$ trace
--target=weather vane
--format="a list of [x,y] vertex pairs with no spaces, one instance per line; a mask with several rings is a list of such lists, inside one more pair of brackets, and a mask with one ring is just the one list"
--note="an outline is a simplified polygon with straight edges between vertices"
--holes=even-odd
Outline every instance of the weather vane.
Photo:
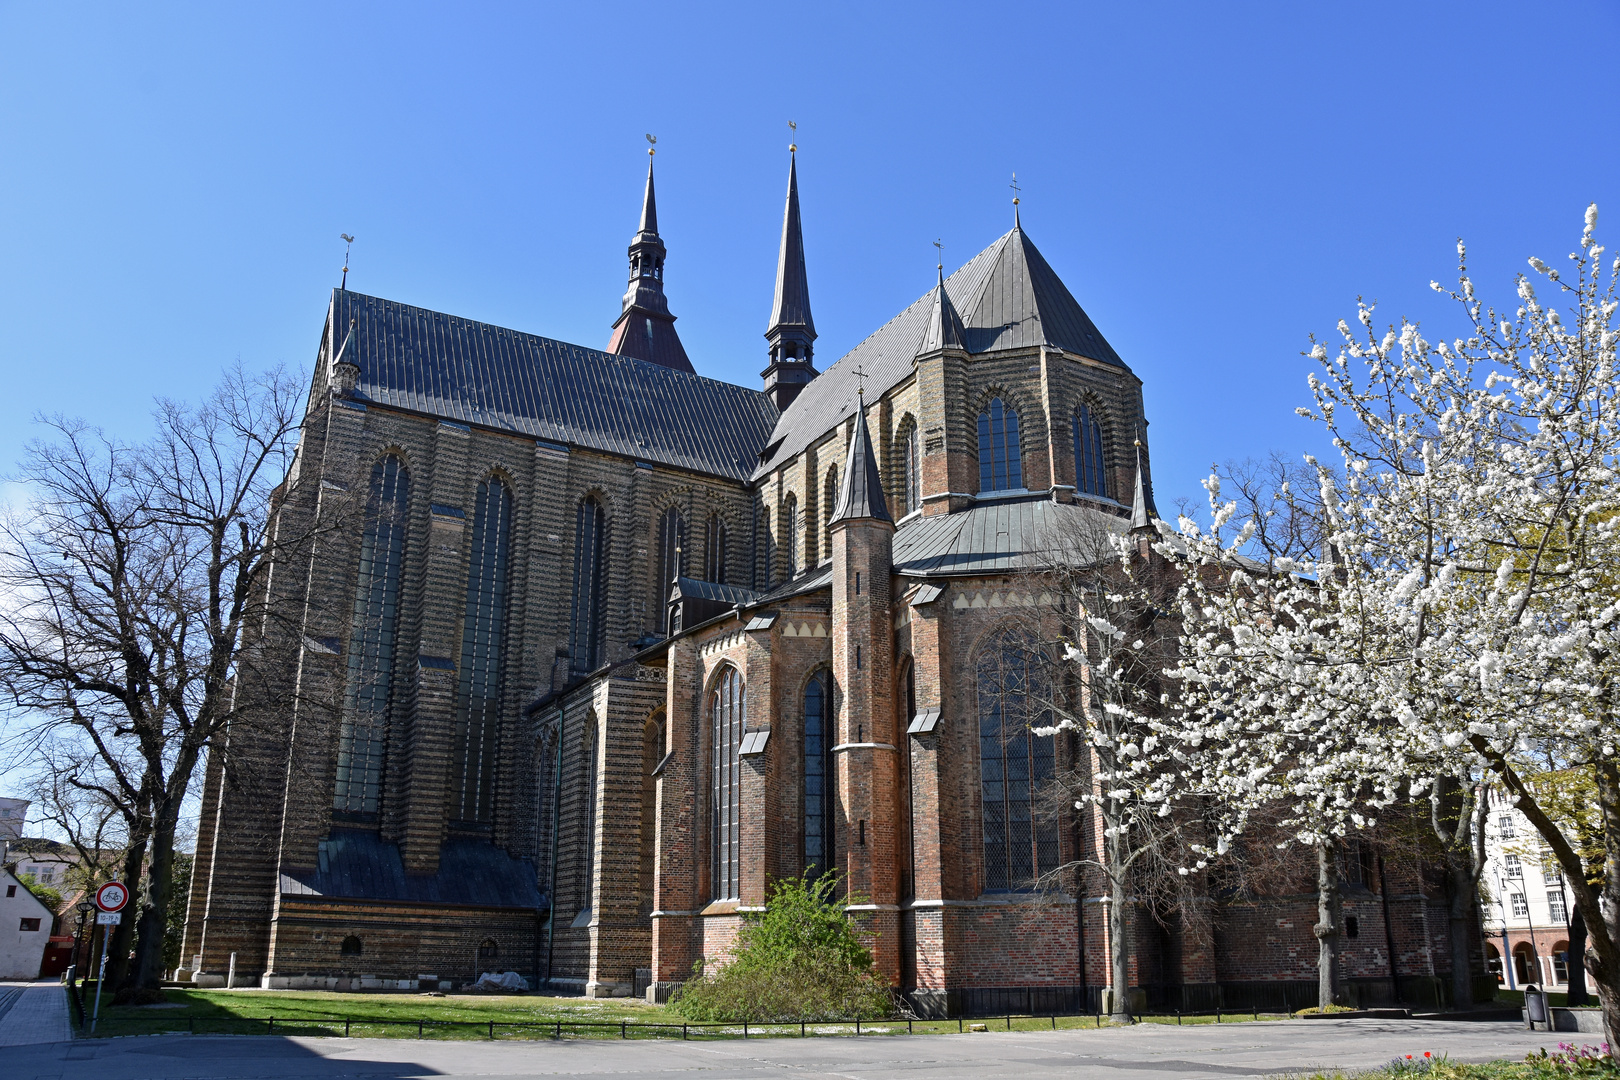
[[943,266],[942,261],[942,239],[936,239],[932,245],[936,247],[937,263],[936,268],[942,271]]
[[657,139],[655,135],[651,134],[646,134],[645,137],[650,144],[648,153],[650,157],[656,153],[655,146]]
[[788,125],[793,134],[789,137],[795,140],[790,142],[790,153],[796,153],[796,128],[797,126],[795,121],[789,120]]
[[857,365],[854,374],[856,374],[859,380],[858,389],[858,395],[864,398],[864,380],[865,374],[863,366]]
[[339,288],[346,291],[346,278],[349,267],[349,257],[350,249],[354,240],[353,236],[346,233],[341,233],[340,238],[346,242],[345,259],[342,274],[342,283]]
[[1015,224],[1018,224],[1018,219],[1019,215],[1018,208],[1020,200],[1021,189],[1017,181],[1016,172],[1013,172],[1010,187],[1014,192],[1014,197],[1012,201],[1015,208]]

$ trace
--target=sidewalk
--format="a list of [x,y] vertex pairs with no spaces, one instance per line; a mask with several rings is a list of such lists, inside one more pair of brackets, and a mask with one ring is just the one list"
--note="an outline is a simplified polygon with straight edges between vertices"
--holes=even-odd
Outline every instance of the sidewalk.
[[60,982],[53,978],[34,982],[0,982],[0,1047],[42,1043],[69,1042],[72,1038],[66,993]]

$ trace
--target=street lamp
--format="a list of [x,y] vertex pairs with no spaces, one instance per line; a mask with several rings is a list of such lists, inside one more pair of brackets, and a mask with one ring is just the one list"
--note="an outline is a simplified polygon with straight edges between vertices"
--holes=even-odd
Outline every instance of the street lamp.
[[76,905],[77,917],[77,924],[74,966],[76,973],[82,972],[83,946],[84,929],[95,906],[93,902],[85,900]]

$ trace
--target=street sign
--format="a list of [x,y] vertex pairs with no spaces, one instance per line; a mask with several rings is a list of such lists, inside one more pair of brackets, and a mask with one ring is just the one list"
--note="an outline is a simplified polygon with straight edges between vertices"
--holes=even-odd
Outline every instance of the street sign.
[[121,912],[115,911],[98,911],[96,921],[97,925],[117,925],[121,923]]
[[126,905],[129,898],[128,890],[123,884],[116,882],[110,882],[103,885],[97,890],[95,901],[97,908],[104,913],[115,913],[121,911]]

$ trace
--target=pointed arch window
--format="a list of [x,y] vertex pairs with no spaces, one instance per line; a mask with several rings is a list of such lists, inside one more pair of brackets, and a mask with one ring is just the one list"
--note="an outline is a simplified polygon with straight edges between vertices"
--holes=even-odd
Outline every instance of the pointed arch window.
[[593,496],[581,501],[577,513],[570,637],[570,668],[574,675],[587,674],[598,666],[603,625],[604,587],[605,513],[600,502]]
[[804,871],[807,878],[815,879],[831,867],[833,854],[830,811],[832,774],[830,749],[833,743],[831,724],[831,695],[827,672],[823,671],[813,676],[805,688],[803,703],[804,777]]
[[398,458],[389,454],[373,465],[362,533],[358,576],[353,599],[344,707],[340,728],[333,808],[344,813],[377,814],[391,702],[391,688],[410,488],[409,473]]
[[1006,633],[989,643],[979,659],[976,670],[980,729],[980,754],[985,892],[1032,889],[1038,876],[1058,866],[1058,821],[1040,810],[1041,795],[1055,772],[1055,738],[1051,735],[1038,736],[1031,730],[1050,723],[1040,656],[1013,633]]
[[737,668],[728,666],[722,672],[709,699],[712,719],[711,828],[711,900],[737,899],[740,895],[740,746],[746,723],[745,688]]
[[785,500],[783,511],[783,526],[785,533],[786,578],[790,580],[797,576],[803,567],[803,552],[804,532],[802,520],[796,495],[790,493]]
[[997,397],[992,399],[986,411],[980,414],[978,420],[978,443],[980,470],[980,492],[987,492],[1018,489],[1023,488],[1019,418],[1017,412]]
[[903,424],[899,434],[897,450],[899,461],[898,493],[903,513],[908,514],[920,507],[920,471],[918,426],[913,419],[908,418]]
[[824,550],[821,557],[821,562],[830,562],[832,555],[832,520],[838,500],[840,479],[838,467],[834,466],[828,469],[824,479],[823,492],[823,530]]
[[598,780],[597,776],[600,751],[598,743],[598,720],[592,712],[588,717],[584,735],[585,770],[582,778],[583,786],[584,811],[582,823],[584,831],[580,865],[581,871],[580,905],[582,909],[594,909],[594,900],[597,856]]
[[491,820],[496,768],[496,746],[499,726],[505,611],[510,554],[510,538],[513,501],[509,487],[497,478],[478,485],[473,525],[452,748],[452,774],[456,787],[452,821],[486,823]]
[[1104,435],[1099,417],[1089,404],[1081,404],[1072,421],[1077,488],[1080,492],[1109,498]]
[[658,598],[659,610],[658,625],[663,632],[669,632],[669,601],[673,588],[673,578],[683,571],[685,540],[685,522],[678,508],[670,507],[660,516],[655,586],[655,594]]
[[705,569],[705,580],[716,583],[725,583],[727,579],[727,532],[723,520],[719,514],[709,516],[706,534]]

